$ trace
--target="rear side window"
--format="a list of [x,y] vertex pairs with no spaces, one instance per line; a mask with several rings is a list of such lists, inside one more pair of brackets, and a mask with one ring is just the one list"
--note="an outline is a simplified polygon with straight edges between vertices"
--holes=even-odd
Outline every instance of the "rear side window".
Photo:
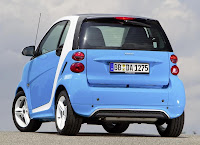
[[115,49],[136,50],[143,50],[172,51],[171,47],[167,38],[164,32],[158,22],[155,21],[141,22],[109,21],[108,22],[96,21],[92,20],[94,21],[88,21],[83,23],[81,29],[79,43],[79,48],[82,49]]

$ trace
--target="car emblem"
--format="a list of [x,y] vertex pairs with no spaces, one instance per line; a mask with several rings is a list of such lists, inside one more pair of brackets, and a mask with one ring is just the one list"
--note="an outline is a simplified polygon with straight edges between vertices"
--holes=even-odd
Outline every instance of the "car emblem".
[[125,53],[125,55],[134,55],[134,53]]

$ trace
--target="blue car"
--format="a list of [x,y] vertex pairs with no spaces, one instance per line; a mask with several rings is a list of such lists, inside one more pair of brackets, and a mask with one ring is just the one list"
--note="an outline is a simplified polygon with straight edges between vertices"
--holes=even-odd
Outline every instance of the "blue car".
[[172,48],[168,39],[160,24],[157,20],[140,17],[124,15],[88,14],[77,15],[64,17],[55,22],[40,42],[35,50],[35,46],[30,46],[23,49],[22,54],[26,56],[31,56],[30,60],[24,67],[22,78],[17,88],[12,110],[13,120],[18,130],[25,132],[33,132],[38,130],[43,122],[55,122],[58,133],[62,135],[77,135],[83,123],[102,125],[105,130],[109,133],[122,133],[133,123],[139,123],[155,124],[160,135],[167,137],[176,137],[181,134],[184,124],[185,93],[183,83],[178,77],[179,69],[177,65],[178,58],[173,52]]

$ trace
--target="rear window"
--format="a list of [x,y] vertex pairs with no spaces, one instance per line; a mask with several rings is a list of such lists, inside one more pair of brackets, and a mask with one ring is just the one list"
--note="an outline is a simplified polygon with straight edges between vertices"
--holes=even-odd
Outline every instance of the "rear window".
[[150,20],[141,22],[137,20],[132,21],[128,21],[106,20],[89,20],[82,23],[79,40],[79,48],[82,49],[115,49],[136,50],[143,50],[172,51],[171,47],[167,38],[163,30],[160,25],[157,21]]

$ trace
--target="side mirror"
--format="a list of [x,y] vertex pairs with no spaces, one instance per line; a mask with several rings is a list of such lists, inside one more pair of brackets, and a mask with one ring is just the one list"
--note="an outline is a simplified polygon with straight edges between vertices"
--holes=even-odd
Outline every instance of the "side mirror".
[[56,50],[56,55],[59,56],[60,56],[63,48],[63,45],[59,46]]
[[35,48],[35,46],[27,46],[29,47],[25,47],[22,52],[22,55],[27,56],[34,56]]

